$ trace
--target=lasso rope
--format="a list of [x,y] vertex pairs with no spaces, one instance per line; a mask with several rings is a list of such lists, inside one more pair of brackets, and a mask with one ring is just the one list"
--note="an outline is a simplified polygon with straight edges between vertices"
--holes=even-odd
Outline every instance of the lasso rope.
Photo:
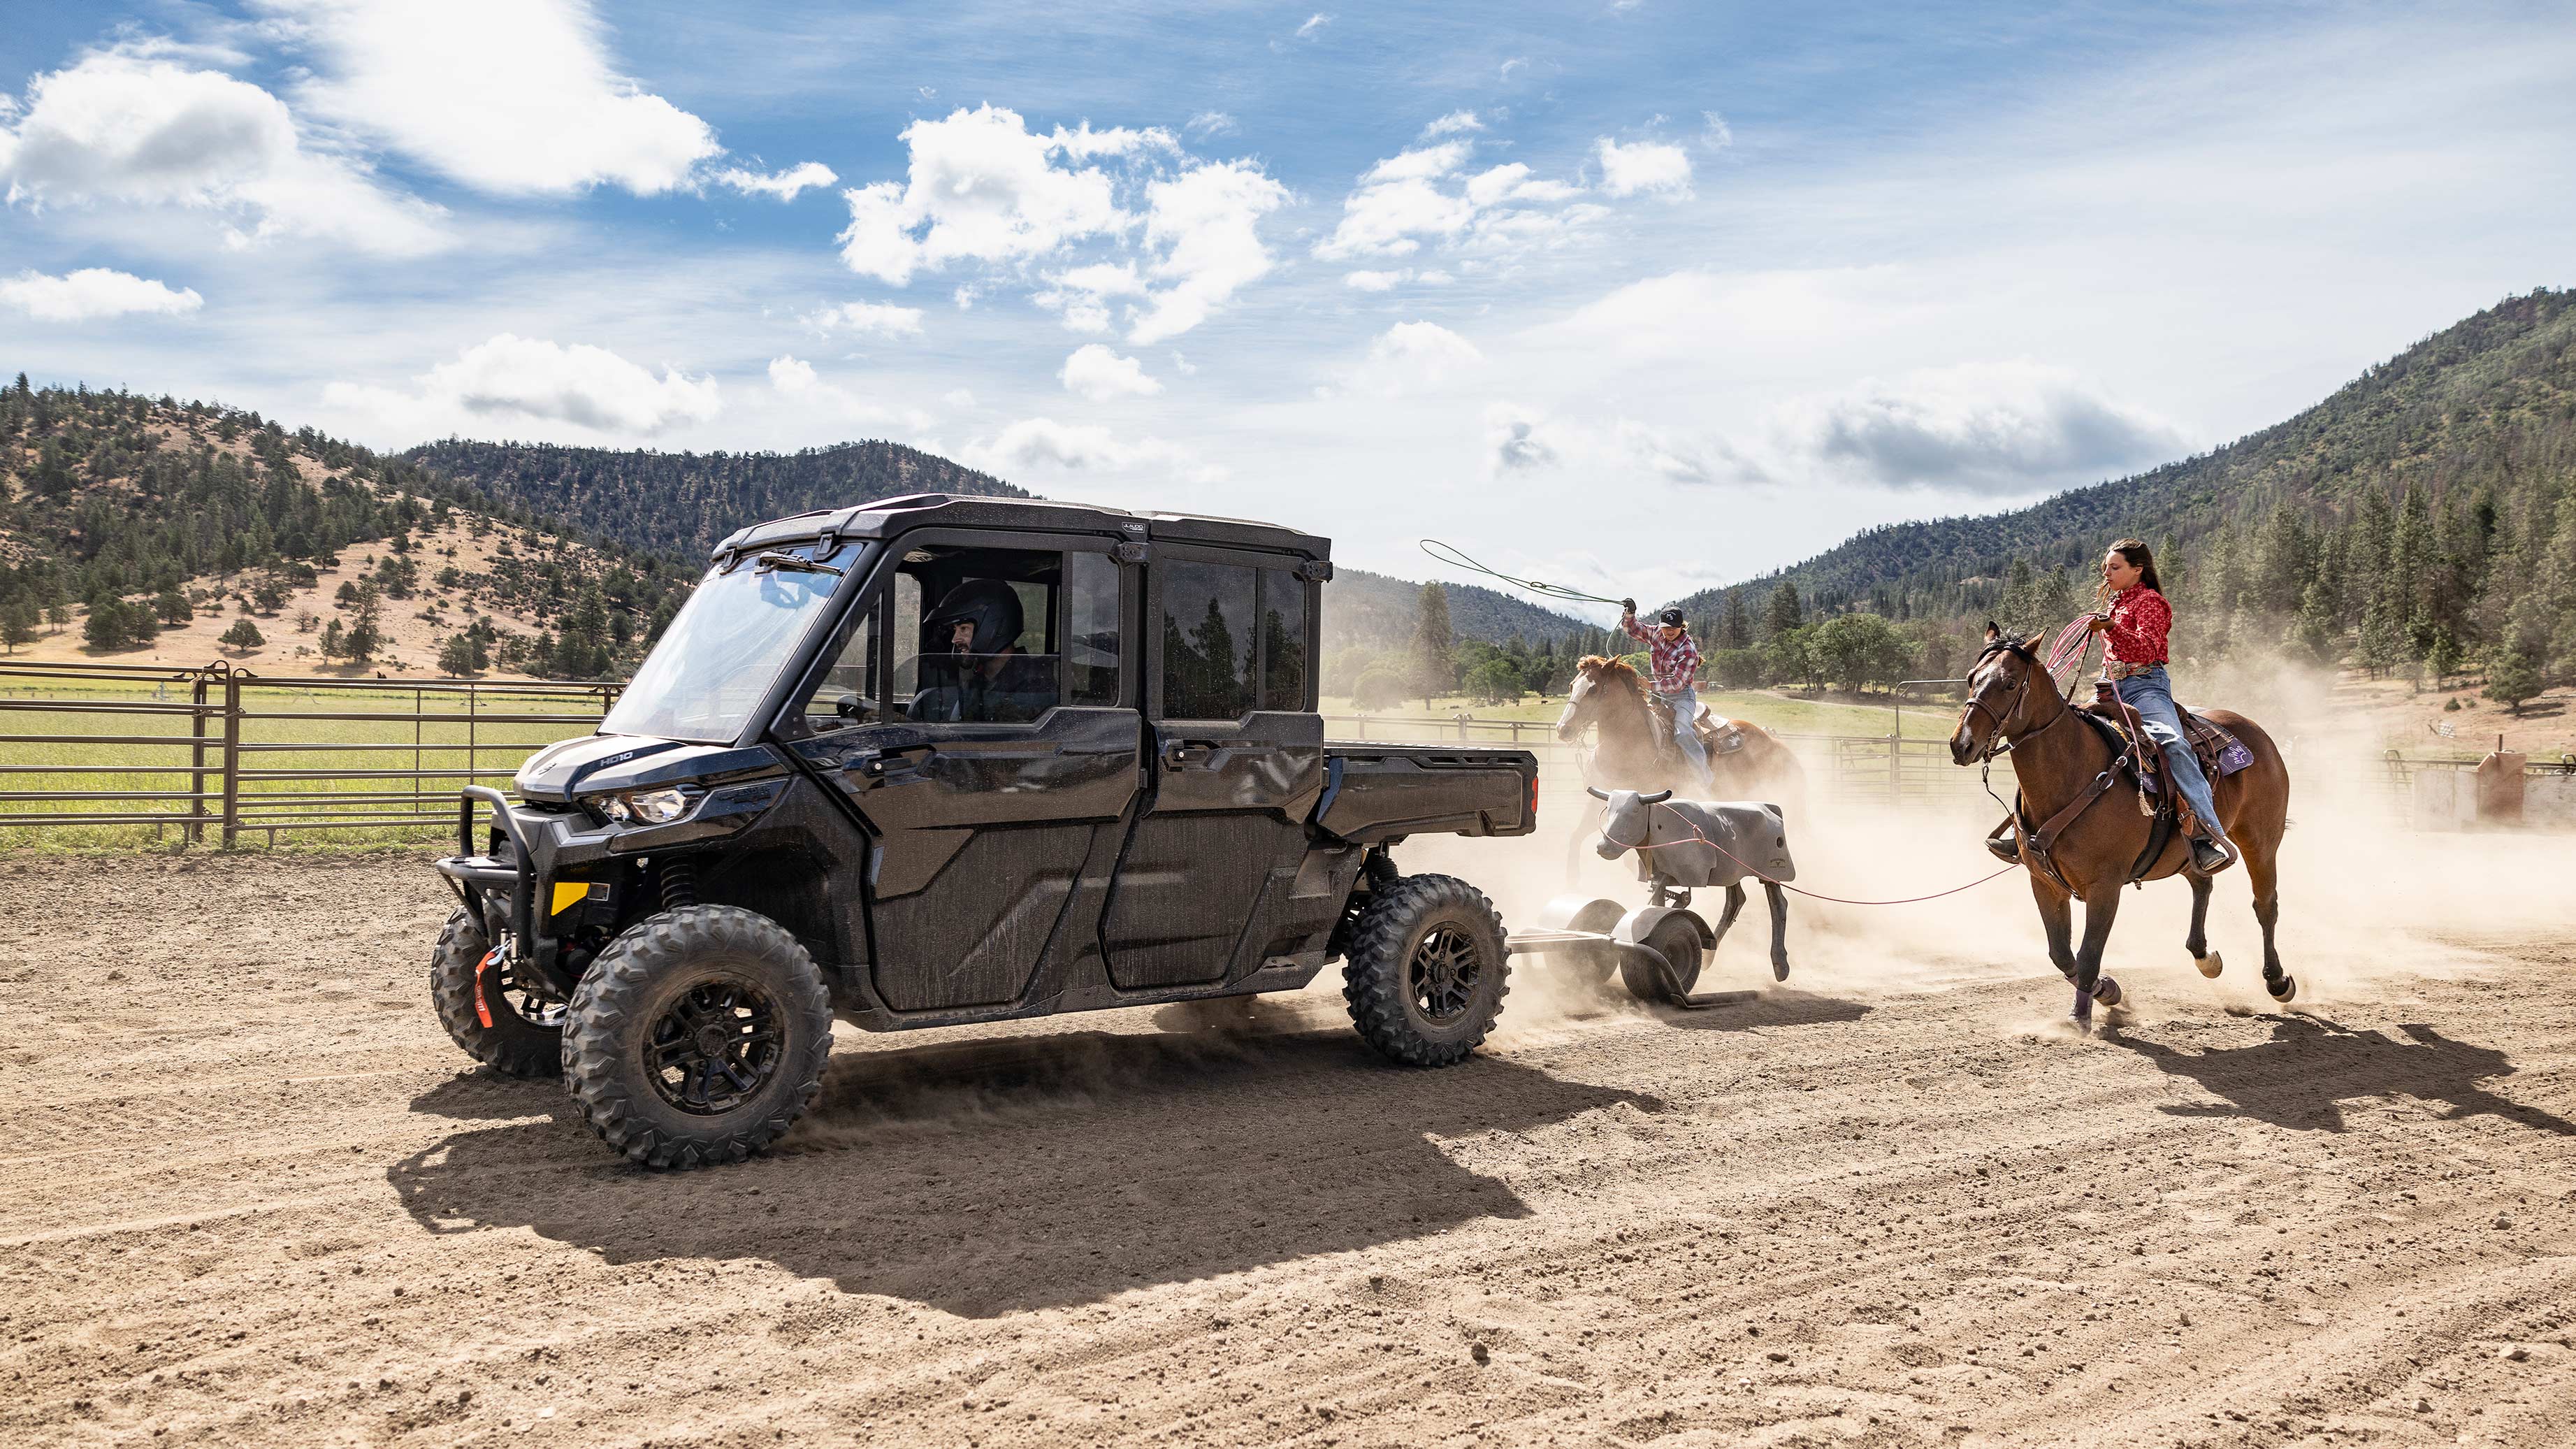
[[1468,570],[1548,598],[1577,602],[1616,604],[1624,601],[1585,593],[1567,586],[1536,579],[1524,579],[1504,574],[1473,559],[1454,547],[1438,540],[1425,538],[1418,542],[1424,552],[1443,564]]

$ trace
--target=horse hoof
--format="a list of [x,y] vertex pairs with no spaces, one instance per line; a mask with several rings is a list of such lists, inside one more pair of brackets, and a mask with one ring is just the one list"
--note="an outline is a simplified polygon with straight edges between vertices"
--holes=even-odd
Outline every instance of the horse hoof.
[[2266,989],[2275,1001],[2286,1003],[2293,999],[2297,988],[2295,978],[2285,973],[2276,981],[2266,980]]
[[2117,1007],[2121,1002],[2124,994],[2116,980],[2107,976],[2099,977],[2093,992],[2093,999],[2104,1007]]
[[2077,1035],[2088,1038],[2093,1034],[2094,1028],[2092,1020],[2088,1017],[2082,1016],[2070,1017],[2070,1024]]
[[2224,968],[2223,958],[2220,953],[2213,951],[2207,955],[2194,958],[2196,967],[2206,979],[2216,979],[2220,977]]
[[1783,958],[1773,960],[1772,967],[1776,982],[1785,982],[1790,976],[1790,967],[1788,961]]

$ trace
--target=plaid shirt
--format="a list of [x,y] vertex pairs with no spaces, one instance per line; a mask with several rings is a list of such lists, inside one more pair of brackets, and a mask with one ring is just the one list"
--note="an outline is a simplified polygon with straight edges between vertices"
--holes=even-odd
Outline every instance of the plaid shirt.
[[2158,591],[2142,586],[2134,586],[2116,596],[2110,608],[2107,659],[2137,665],[2164,663],[2167,659],[2167,637],[2173,618],[2171,607]]
[[1695,677],[1702,661],[1701,653],[1686,631],[1669,645],[1660,636],[1660,630],[1649,629],[1631,614],[1621,620],[1621,628],[1631,638],[1648,645],[1651,660],[1653,688],[1663,695],[1695,690]]

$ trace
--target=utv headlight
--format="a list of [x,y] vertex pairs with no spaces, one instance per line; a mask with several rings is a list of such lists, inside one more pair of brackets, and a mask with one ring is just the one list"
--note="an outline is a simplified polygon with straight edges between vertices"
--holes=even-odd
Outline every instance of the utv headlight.
[[680,790],[674,788],[641,792],[614,798],[613,813],[616,805],[623,805],[635,820],[650,824],[670,823],[683,817],[690,808],[689,798]]

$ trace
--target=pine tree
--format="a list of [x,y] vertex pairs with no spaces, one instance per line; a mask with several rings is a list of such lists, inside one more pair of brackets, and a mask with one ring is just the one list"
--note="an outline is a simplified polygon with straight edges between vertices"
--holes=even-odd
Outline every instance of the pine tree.
[[1764,624],[1765,638],[1775,640],[1801,628],[1804,621],[1800,596],[1792,583],[1784,578],[1773,591],[1767,603]]
[[219,638],[219,643],[243,652],[261,647],[266,641],[252,620],[245,616],[236,619],[229,629]]
[[1414,692],[1421,695],[1429,708],[1438,696],[1453,691],[1457,683],[1453,658],[1454,643],[1446,590],[1440,583],[1424,583],[1419,594],[1417,619],[1410,650],[1411,674]]
[[1752,632],[1741,589],[1728,589],[1723,592],[1721,612],[1715,634],[1717,647],[1721,649],[1740,649],[1749,647],[1752,641]]
[[462,633],[449,636],[441,647],[438,659],[438,668],[450,677],[460,677],[475,672],[475,640]]
[[31,598],[21,595],[10,599],[5,608],[0,608],[0,644],[13,654],[16,647],[32,642],[37,638],[38,614],[37,607]]

